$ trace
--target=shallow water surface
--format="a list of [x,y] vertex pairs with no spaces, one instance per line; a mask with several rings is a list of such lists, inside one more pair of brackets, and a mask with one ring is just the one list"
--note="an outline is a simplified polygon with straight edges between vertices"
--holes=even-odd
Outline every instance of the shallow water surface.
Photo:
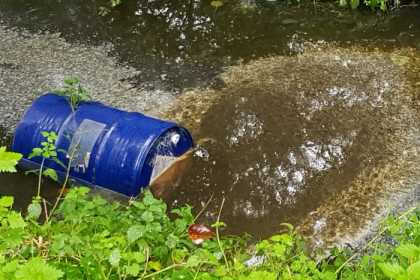
[[[377,207],[378,199],[386,195],[388,191],[385,183],[403,179],[397,167],[404,163],[400,158],[405,147],[395,136],[402,132],[409,127],[416,127],[417,115],[408,108],[401,99],[403,77],[399,67],[394,65],[388,53],[364,53],[333,48],[321,52],[313,51],[297,57],[275,57],[253,62],[241,67],[234,67],[222,76],[227,85],[218,98],[201,117],[196,137],[203,139],[196,152],[196,162],[170,200],[175,205],[189,204],[199,208],[214,194],[213,200],[208,209],[208,216],[202,219],[208,223],[215,219],[222,197],[226,199],[222,219],[229,225],[225,232],[239,234],[244,231],[259,237],[281,230],[280,223],[307,224],[308,235],[327,225],[333,230],[344,220],[351,218],[352,231],[363,225]],[[321,206],[333,202],[339,205],[341,200],[343,205],[335,209],[340,213],[334,216],[321,214],[328,217],[328,223],[325,217],[308,224],[307,219]],[[344,205],[345,193],[353,185],[359,193],[349,205]],[[375,174],[380,180],[376,183],[359,184],[358,179]],[[385,181],[380,173],[391,164],[395,170],[385,171],[389,176]],[[188,119],[179,119],[188,124]],[[336,235],[330,232],[331,238]]]

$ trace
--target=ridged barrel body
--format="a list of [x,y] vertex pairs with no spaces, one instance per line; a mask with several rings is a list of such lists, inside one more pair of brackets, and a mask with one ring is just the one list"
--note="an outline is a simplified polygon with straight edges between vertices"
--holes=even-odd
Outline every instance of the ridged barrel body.
[[[66,97],[50,94],[46,94],[35,101],[27,111],[19,124],[15,134],[12,151],[24,154],[20,164],[24,168],[33,168],[41,165],[42,157],[38,156],[28,159],[34,147],[41,147],[41,142],[46,141],[42,135],[43,131],[49,132],[54,131],[59,139],[54,143],[58,149],[64,149],[67,153],[58,152],[58,158],[67,166],[71,157],[70,177],[106,188],[126,195],[135,196],[157,176],[157,165],[167,164],[183,154],[193,146],[193,141],[188,131],[184,128],[174,123],[148,117],[136,112],[128,112],[106,106],[97,102],[85,102],[79,105],[74,114]],[[53,160],[45,160],[45,166],[56,170],[62,177],[66,170]]]

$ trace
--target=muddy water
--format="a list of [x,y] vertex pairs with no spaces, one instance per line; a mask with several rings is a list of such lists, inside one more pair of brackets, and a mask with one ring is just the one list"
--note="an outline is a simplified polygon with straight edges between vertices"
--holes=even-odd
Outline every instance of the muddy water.
[[[258,238],[270,235],[281,229],[280,222],[292,222],[307,236],[312,236],[318,244],[334,242],[346,235],[342,232],[358,233],[387,203],[412,205],[415,196],[401,198],[399,194],[414,188],[418,175],[418,91],[419,55],[416,50],[401,47],[419,48],[420,20],[417,7],[379,17],[370,12],[341,10],[328,3],[319,3],[318,15],[314,14],[312,4],[271,9],[256,9],[244,8],[233,1],[215,10],[208,1],[125,1],[104,18],[96,15],[101,2],[69,1],[54,1],[0,1],[0,12],[5,28],[0,28],[0,70],[1,124],[8,130],[1,145],[11,140],[10,135],[26,108],[38,96],[60,86],[61,79],[77,74],[97,99],[109,105],[181,122],[191,130],[197,143],[193,167],[185,175],[180,185],[171,193],[165,193],[165,200],[174,207],[190,204],[196,214],[213,193],[213,199],[200,221],[210,225],[216,218],[222,198],[226,199],[222,219],[229,225],[223,232],[239,234],[247,232]],[[32,197],[27,186],[36,186],[36,178],[19,174],[1,175],[2,194],[12,194],[24,201],[21,207]],[[390,58],[391,51],[410,57],[409,63],[403,66],[395,65]],[[55,197],[56,191],[52,188],[44,194]],[[26,31],[11,31],[7,28]]]
[[[219,92],[209,92],[209,96],[218,95],[206,111],[202,107],[176,108],[172,117],[192,128],[199,141],[194,167],[186,175],[184,181],[168,200],[177,206],[187,203],[200,207],[213,195],[213,199],[203,220],[206,224],[215,219],[222,197],[227,201],[223,210],[223,220],[229,225],[225,232],[239,234],[245,231],[255,236],[263,236],[281,230],[280,222],[288,222],[299,226],[301,232],[308,236],[313,235],[319,246],[325,241],[334,242],[346,235],[346,231],[355,235],[380,208],[380,199],[406,190],[405,179],[418,175],[416,154],[419,148],[418,125],[419,117],[410,98],[410,91],[418,92],[415,76],[408,78],[404,67],[395,65],[391,59],[391,54],[372,50],[368,53],[357,48],[345,49],[327,47],[321,50],[308,51],[296,57],[274,57],[255,61],[240,67],[233,67],[221,76],[228,87]],[[415,70],[419,52],[409,51]],[[408,50],[397,50],[404,53]]]

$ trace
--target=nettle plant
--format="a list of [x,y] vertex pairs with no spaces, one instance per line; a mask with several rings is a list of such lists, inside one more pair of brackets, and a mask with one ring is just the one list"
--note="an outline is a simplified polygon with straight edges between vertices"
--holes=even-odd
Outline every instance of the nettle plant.
[[[321,279],[329,280],[344,279],[420,279],[420,229],[419,212],[416,206],[398,217],[391,216],[383,222],[377,235],[361,249],[353,253],[348,250],[335,248],[329,258],[314,261],[304,249],[305,240],[298,236],[292,225],[284,223],[286,233],[276,235],[249,247],[250,236],[219,236],[219,228],[227,225],[220,220],[224,199],[221,204],[217,221],[211,226],[215,232],[195,222],[210,202],[194,217],[189,205],[169,211],[178,217],[169,219],[167,205],[160,199],[155,199],[150,191],[144,191],[142,200],[131,200],[126,206],[116,201],[111,203],[100,197],[87,196],[89,189],[85,187],[73,187],[63,199],[61,193],[51,211],[47,213],[46,201],[40,197],[40,180],[38,181],[38,193],[28,208],[28,213],[25,217],[12,209],[14,198],[6,195],[0,198],[0,280],[25,279],[29,280],[84,279],[177,279],[228,280]],[[56,149],[54,143],[57,139],[55,132],[42,132],[46,139],[41,144],[42,148],[35,148],[30,156],[43,156],[42,163],[49,159],[57,162],[57,153],[64,152]],[[23,155],[6,151],[5,147],[0,147],[0,172],[16,172],[15,166]],[[70,107],[74,110],[86,99],[77,97],[71,98],[71,94],[87,93],[80,88],[79,80],[67,80]],[[37,174],[57,179],[57,175],[54,170],[44,169],[42,164]],[[379,236],[387,235],[398,245],[394,247],[378,242]],[[38,221],[43,209],[45,213],[45,222]],[[354,258],[363,252],[364,256],[356,263]],[[62,188],[68,183],[68,171]],[[69,171],[70,165],[63,164]]]

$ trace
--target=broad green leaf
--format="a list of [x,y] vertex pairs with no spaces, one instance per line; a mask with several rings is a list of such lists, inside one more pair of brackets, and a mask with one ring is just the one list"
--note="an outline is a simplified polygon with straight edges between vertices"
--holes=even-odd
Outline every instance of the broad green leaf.
[[16,271],[15,275],[17,279],[28,280],[56,280],[63,276],[63,272],[51,266],[41,259],[42,258],[37,257],[30,260]]
[[145,226],[135,225],[136,226],[131,226],[127,231],[127,241],[130,243],[132,243],[139,239],[141,237],[142,237],[146,229]]
[[216,265],[218,264],[218,260],[210,251],[206,250],[202,250],[205,257],[212,263]]
[[148,266],[154,270],[159,271],[163,269],[164,268],[160,262],[156,261],[150,261],[148,264]]
[[[53,131],[51,131],[50,134],[51,139],[56,140],[58,140],[58,138],[57,134]],[[55,150],[55,145],[54,148]]]
[[178,215],[184,218],[187,223],[187,224],[191,224],[194,220],[194,217],[191,212],[191,206],[187,205],[183,207],[180,208],[182,209],[173,209],[172,208],[171,213],[179,214]]
[[6,147],[0,147],[0,172],[16,172],[16,168],[15,167],[20,159],[22,158],[22,154],[11,152],[6,152]]
[[172,232],[167,238],[167,239],[165,243],[169,248],[169,249],[173,249],[179,242],[179,237],[175,236]]
[[48,177],[49,177],[55,181],[59,180],[58,179],[58,177],[56,171],[50,168],[47,168],[49,169],[45,169],[43,172],[43,176],[44,175]]
[[109,259],[110,264],[113,266],[117,266],[119,263],[121,258],[121,254],[119,249],[117,248],[113,250],[110,255],[108,261]]
[[154,204],[155,198],[154,199],[153,195],[150,190],[146,190],[148,191],[145,191],[143,200],[142,201],[146,206]]
[[266,271],[252,271],[248,276],[247,280],[248,279],[257,280],[277,280],[277,275],[274,273]]
[[162,245],[157,247],[152,251],[153,256],[158,259],[164,262],[168,259],[169,255],[169,250],[167,246],[166,245]]
[[244,269],[244,265],[242,263],[238,262],[236,262],[233,267],[235,270],[240,271]]
[[5,207],[9,207],[13,205],[14,201],[14,197],[10,196],[4,196],[0,198],[0,206]]
[[94,197],[92,201],[95,205],[102,206],[106,204],[107,204],[107,200],[99,197]]
[[420,256],[420,247],[417,246],[413,244],[404,244],[400,245],[396,248],[395,249],[396,252],[400,254],[406,258],[411,258]]
[[141,216],[142,219],[147,222],[152,222],[154,219],[153,213],[147,210],[146,211],[145,210]]
[[191,267],[196,267],[200,264],[201,260],[198,256],[192,255],[194,256],[190,256],[187,261],[185,265],[186,268]]
[[227,274],[227,271],[225,266],[223,265],[221,266],[219,266],[216,270],[214,275],[219,277],[224,276]]
[[133,263],[135,264],[132,264],[128,266],[127,265],[126,272],[127,274],[135,277],[139,274],[140,268],[140,267],[137,263]]
[[379,266],[386,276],[393,278],[397,278],[405,274],[406,272],[404,268],[402,267],[397,263],[381,263],[377,266]]
[[282,242],[289,246],[293,246],[293,240],[292,236],[291,236],[287,234],[284,234],[280,235],[276,235],[270,238],[272,240],[275,242]]
[[31,203],[30,205],[29,203],[28,209],[27,207],[29,217],[36,219],[38,219],[40,216],[42,212],[42,208],[40,203]]
[[49,133],[45,131],[40,132],[42,133],[43,137],[48,137],[49,135]]
[[144,253],[140,252],[134,252],[133,255],[135,261],[136,259],[136,262],[140,264],[145,262],[146,260],[146,255]]
[[420,261],[418,262],[412,263],[407,269],[408,277],[411,279],[420,279]]
[[1,271],[6,273],[10,273],[16,271],[18,267],[19,263],[19,260],[13,260],[7,263],[3,266],[2,267]]
[[[170,279],[173,280],[191,280],[194,278],[191,276],[191,272],[187,269],[183,269],[185,270],[175,270],[172,274]],[[203,280],[203,279],[202,275],[201,277],[195,277],[195,279],[198,279]],[[198,276],[198,274],[195,275]]]
[[176,226],[177,230],[181,232],[187,229],[187,222],[185,220],[181,219],[175,219],[174,224],[175,222],[175,228]]
[[[3,235],[6,245],[12,248],[15,248],[21,245],[24,240],[24,235],[25,237],[24,231],[20,228],[16,228],[12,229],[8,229]],[[0,242],[0,248],[2,244]]]
[[8,212],[7,216],[7,220],[11,228],[22,228],[26,226],[27,225],[25,221],[23,219],[20,214],[14,211],[10,211],[12,212]]

